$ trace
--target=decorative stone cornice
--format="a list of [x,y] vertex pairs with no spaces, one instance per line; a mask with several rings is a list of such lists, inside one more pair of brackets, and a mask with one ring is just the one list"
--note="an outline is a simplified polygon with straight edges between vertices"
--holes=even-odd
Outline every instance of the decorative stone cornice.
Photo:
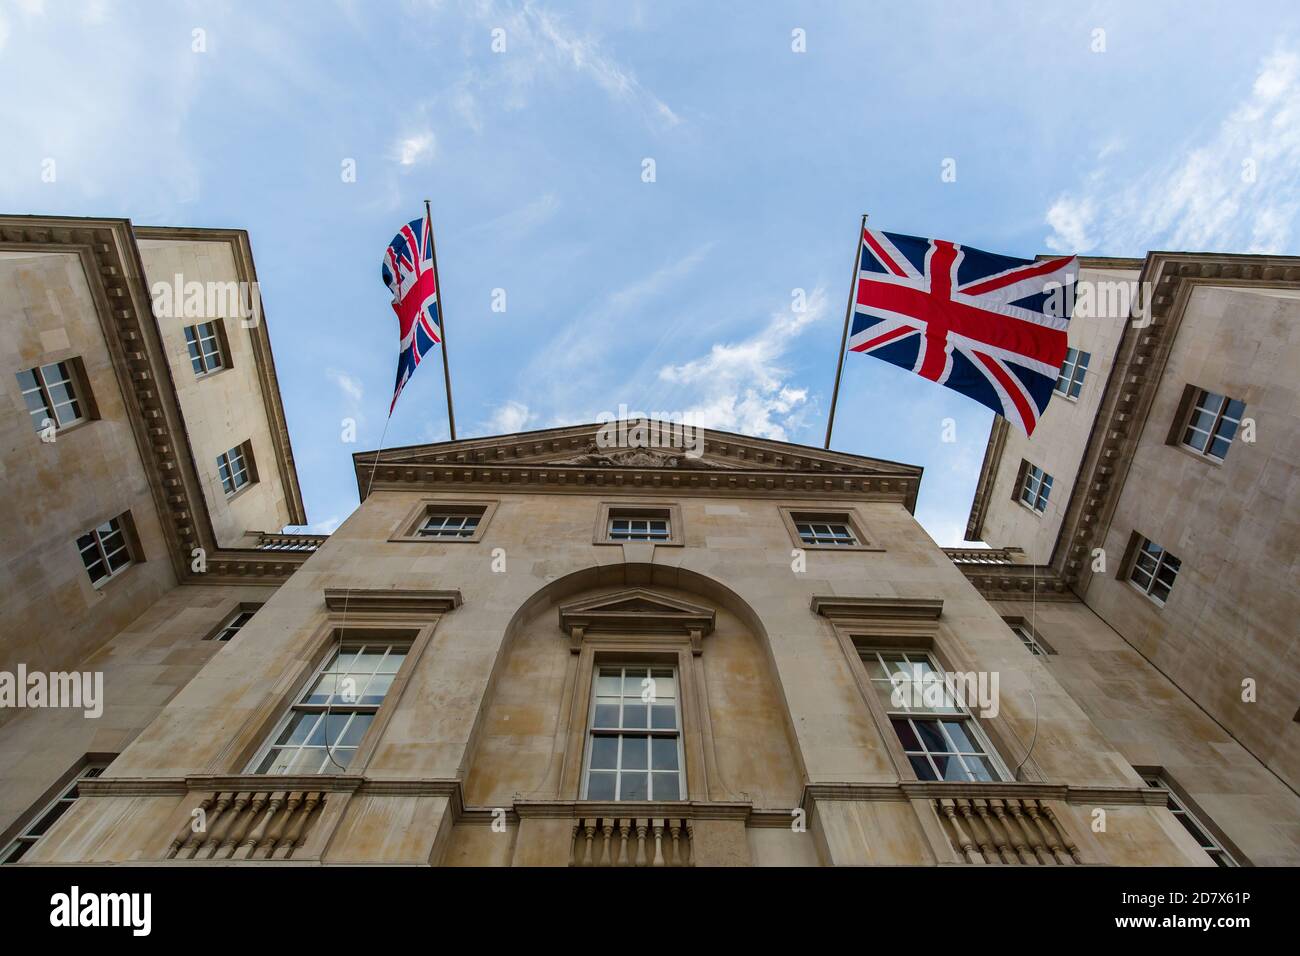
[[1074,805],[1131,805],[1164,806],[1166,791],[1142,787],[1074,787],[1069,785],[1034,782],[986,782],[902,781],[877,783],[813,783],[805,786],[801,805],[806,808],[818,801],[874,801],[893,802],[924,799],[1023,799],[1058,800]]
[[815,596],[811,600],[811,611],[832,620],[938,620],[942,613],[943,599],[887,597]]
[[982,541],[983,524],[992,487],[1000,465],[1006,441],[1009,425],[1008,421],[1000,415],[995,415],[992,420],[992,424],[981,467],[964,537],[968,541]]
[[1061,577],[1054,567],[1047,565],[1013,564],[988,564],[954,561],[968,579],[987,600],[1020,601],[1032,598],[1042,601],[1074,602],[1080,599]]
[[324,595],[326,606],[332,612],[374,613],[400,614],[424,616],[446,613],[453,610],[463,604],[460,590],[411,590],[348,588],[325,588]]
[[707,467],[684,467],[681,450],[636,449],[637,458],[623,453],[627,449],[612,449],[592,459],[590,449],[600,425],[594,423],[486,439],[475,439],[354,454],[354,468],[362,500],[370,490],[415,490],[433,492],[486,492],[512,490],[551,493],[648,494],[699,494],[704,496],[871,498],[898,502],[913,510],[922,470],[914,466],[704,429],[703,454],[709,459]]

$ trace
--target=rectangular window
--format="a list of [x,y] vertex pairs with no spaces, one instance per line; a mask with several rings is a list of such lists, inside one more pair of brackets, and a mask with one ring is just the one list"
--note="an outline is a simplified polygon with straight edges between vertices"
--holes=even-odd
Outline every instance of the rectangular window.
[[31,819],[19,832],[16,838],[0,852],[0,864],[18,863],[79,797],[78,783],[85,779],[99,777],[108,766],[105,762],[88,763],[53,801],[38,812],[31,815]]
[[672,667],[599,665],[595,675],[590,716],[583,799],[615,801],[658,800],[679,801],[684,795],[682,739],[676,672]]
[[825,521],[808,521],[796,520],[796,528],[802,543],[812,545],[855,546],[858,542],[847,522]]
[[867,649],[860,652],[874,691],[885,710],[913,770],[919,780],[970,781],[994,781],[1010,779],[964,703],[944,687],[945,672],[926,651],[880,651]]
[[609,518],[608,535],[610,541],[649,541],[668,542],[671,538],[669,518],[666,514],[662,517],[618,517],[613,515]]
[[270,744],[254,762],[252,772],[264,774],[342,774],[351,763],[360,742],[382,704],[409,649],[409,643],[345,641],[341,649],[332,653],[315,674],[272,736]]
[[216,322],[208,322],[184,328],[189,356],[195,374],[201,376],[220,370],[225,367],[221,338]]
[[1221,462],[1225,457],[1239,426],[1245,410],[1245,404],[1241,401],[1198,388],[1181,440],[1183,446],[1194,452]]
[[79,392],[77,365],[75,360],[68,360],[19,371],[16,375],[25,404],[35,431],[41,432],[48,420],[56,429],[68,427],[90,417],[84,398]]
[[1045,510],[1052,486],[1053,478],[1043,470],[1026,461],[1022,461],[1022,477],[1018,495],[1019,500],[1035,511],[1041,513]]
[[473,513],[446,511],[431,511],[417,530],[417,535],[430,538],[474,538],[482,515],[482,509]]
[[258,608],[242,608],[230,617],[223,624],[209,639],[221,642],[226,642],[232,639],[255,614]]
[[1021,642],[1032,655],[1039,656],[1045,655],[1047,652],[1044,648],[1037,640],[1027,626],[1023,624],[1011,624],[1011,628]]
[[132,563],[131,543],[128,534],[129,515],[125,514],[112,519],[80,536],[76,542],[85,568],[93,585],[97,585],[119,573]]
[[1131,582],[1140,590],[1161,604],[1165,602],[1171,591],[1181,566],[1181,561],[1165,549],[1146,538],[1139,536],[1129,576]]
[[1054,387],[1056,392],[1070,398],[1077,398],[1081,391],[1091,354],[1073,348],[1069,348]]
[[216,460],[223,489],[227,496],[231,496],[251,482],[252,478],[249,462],[251,455],[250,444],[246,442],[218,456]]
[[1239,865],[1229,852],[1210,834],[1209,828],[1176,797],[1168,781],[1162,774],[1144,775],[1144,782],[1150,787],[1168,790],[1167,808],[1189,833],[1197,840],[1198,844],[1219,867],[1235,867]]

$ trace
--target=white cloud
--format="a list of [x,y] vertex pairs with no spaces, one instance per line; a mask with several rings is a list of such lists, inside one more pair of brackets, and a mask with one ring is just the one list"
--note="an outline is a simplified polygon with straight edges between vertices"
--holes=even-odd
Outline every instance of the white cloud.
[[[1052,232],[1046,241],[1051,250],[1133,256],[1154,248],[1194,251],[1280,252],[1295,241],[1294,226],[1300,207],[1300,53],[1280,46],[1261,62],[1249,94],[1222,120],[1206,142],[1186,145],[1180,154],[1134,178],[1102,166],[1093,171],[1079,189],[1057,196],[1045,215]],[[1104,149],[1099,161],[1110,153]]]
[[436,149],[436,141],[433,133],[426,130],[398,140],[393,148],[393,152],[401,166],[410,166],[427,161],[433,157]]
[[807,402],[808,390],[792,386],[781,361],[795,337],[826,314],[827,303],[823,288],[816,288],[808,298],[805,311],[799,314],[788,308],[772,313],[768,323],[751,337],[734,343],[714,344],[707,355],[682,364],[666,366],[659,371],[659,380],[680,388],[686,396],[684,412],[692,422],[708,427],[785,441]]
[[362,383],[356,377],[333,368],[327,370],[327,375],[351,403],[358,406],[362,403],[364,395]]
[[510,434],[522,431],[535,416],[526,404],[511,400],[495,408],[493,413],[487,424],[488,434],[493,435]]

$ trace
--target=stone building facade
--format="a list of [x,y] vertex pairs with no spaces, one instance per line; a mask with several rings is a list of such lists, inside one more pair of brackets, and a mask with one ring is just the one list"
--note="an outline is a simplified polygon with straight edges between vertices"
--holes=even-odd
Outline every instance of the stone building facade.
[[[1081,571],[1075,526],[1102,542],[1125,532],[1117,456],[1146,468],[1140,445],[1109,453],[1109,434],[1134,435],[1134,399],[1112,400],[1096,368],[1135,393],[1160,343],[1147,343],[1136,366],[1130,331],[1076,327],[1080,343],[1099,350],[1075,405],[1058,400],[1024,448],[995,427],[972,520],[996,548],[940,549],[913,518],[921,469],[889,461],[707,430],[697,445],[644,442],[635,427],[611,443],[597,424],[355,454],[360,506],[329,538],[274,533],[303,520],[264,322],[225,324],[233,365],[207,382],[189,358],[184,330],[149,312],[156,277],[254,275],[244,234],[137,229],[122,221],[0,219],[0,295],[13,414],[5,419],[5,469],[20,474],[94,429],[108,433],[72,477],[41,473],[52,523],[5,547],[6,603],[3,668],[74,668],[104,673],[103,716],[50,708],[13,713],[0,728],[0,848],[22,843],[21,863],[534,865],[1237,865],[1300,863],[1300,807],[1281,752],[1250,736],[1260,716],[1232,717],[1160,659],[1154,624],[1126,625],[1101,595],[1119,581]],[[1164,336],[1192,264],[1230,260],[1254,271],[1205,283],[1205,289],[1246,289],[1261,331],[1294,343],[1295,261],[1153,255],[1144,263],[1089,263],[1101,271],[1177,276],[1146,335]],[[1103,529],[1093,500],[1076,507],[1063,481],[1051,488],[1064,559],[1042,552],[1049,536],[1013,510],[1005,462],[1044,447],[1078,459],[1071,471],[1042,455],[1064,477],[1102,466],[1115,495]],[[42,443],[17,387],[19,372],[71,357],[92,369],[98,417]],[[124,571],[92,584],[76,535],[128,506],[140,548]],[[1054,419],[1082,409],[1099,422],[1121,407],[1127,417],[1093,441],[1053,438]],[[258,481],[230,492],[215,457],[237,440],[252,452]],[[1241,390],[1260,420],[1256,449],[1295,449],[1294,419],[1265,447],[1263,421],[1281,399]],[[1258,629],[1233,640],[1271,648],[1286,631],[1284,585]],[[70,580],[94,599],[68,618],[52,609]],[[43,637],[69,619],[85,636],[59,644]],[[205,389],[243,367],[249,387]],[[103,460],[139,477],[106,486]],[[1183,570],[1161,612],[1191,589]],[[964,683],[965,695],[945,694],[938,673]],[[1259,493],[1278,486],[1266,469],[1255,472]],[[1261,670],[1258,699],[1280,692]]]

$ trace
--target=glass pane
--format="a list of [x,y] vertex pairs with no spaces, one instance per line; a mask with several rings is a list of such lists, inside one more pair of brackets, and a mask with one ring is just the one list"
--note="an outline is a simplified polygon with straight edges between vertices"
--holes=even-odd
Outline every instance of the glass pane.
[[652,672],[655,694],[658,699],[672,699],[676,697],[675,681],[671,670],[656,669]]
[[678,753],[677,740],[673,738],[654,738],[651,743],[652,763],[652,770],[678,770]]
[[619,671],[611,671],[602,669],[597,679],[596,688],[596,695],[603,697],[615,697],[620,695],[621,677]]
[[904,719],[892,719],[891,722],[905,751],[915,752],[921,749],[920,743],[908,720]]
[[935,772],[931,765],[925,757],[913,756],[908,758],[914,772],[919,780],[933,780],[937,779]]
[[598,704],[595,709],[594,720],[594,726],[604,728],[615,728],[619,726],[619,709],[617,704]]
[[616,769],[617,765],[618,737],[597,736],[593,738],[592,742],[590,766],[595,769]]
[[648,785],[649,787],[648,774],[644,772],[634,772],[620,774],[620,785],[619,800],[649,800]]
[[652,728],[657,729],[676,729],[676,722],[675,707],[671,704],[657,704],[652,707]]
[[621,765],[622,769],[642,770],[647,769],[649,739],[644,737],[622,737],[622,758]]
[[653,773],[653,800],[677,800],[681,799],[678,773]]
[[943,752],[948,750],[948,746],[939,729],[937,721],[925,720],[915,720],[913,724],[925,749],[931,752]]
[[365,685],[358,702],[365,705],[374,705],[382,703],[394,679],[394,674],[377,674],[371,678],[360,678],[357,682],[358,689]]
[[68,809],[72,805],[72,801],[64,801],[60,800],[53,805],[35,824],[25,831],[25,835],[34,836],[43,835]]
[[1225,458],[1230,445],[1230,441],[1220,438],[1215,438],[1211,444],[1209,454],[1221,459]]
[[588,781],[587,800],[613,800],[615,796],[615,788],[616,774],[612,772],[593,772],[589,774]]
[[648,678],[648,671],[644,669],[633,669],[629,668],[624,679],[623,692],[624,697],[641,699],[643,692],[643,682]]
[[359,713],[354,715],[339,739],[334,743],[338,746],[347,747],[356,747],[368,729],[373,719],[373,715],[366,713]]
[[320,676],[315,685],[303,701],[310,704],[326,704],[335,691],[336,681],[336,674],[326,673]]
[[271,750],[259,766],[257,773],[281,774],[286,772],[288,767],[297,751]]
[[968,731],[964,721],[943,721],[943,727],[951,740],[955,750],[962,753],[983,753],[983,748],[978,745]]
[[295,745],[303,743],[321,715],[311,713],[295,714],[276,741],[277,745],[291,744]]
[[623,721],[623,727],[634,729],[643,729],[647,727],[648,711],[648,705],[643,704],[639,702],[629,702],[624,706]]

